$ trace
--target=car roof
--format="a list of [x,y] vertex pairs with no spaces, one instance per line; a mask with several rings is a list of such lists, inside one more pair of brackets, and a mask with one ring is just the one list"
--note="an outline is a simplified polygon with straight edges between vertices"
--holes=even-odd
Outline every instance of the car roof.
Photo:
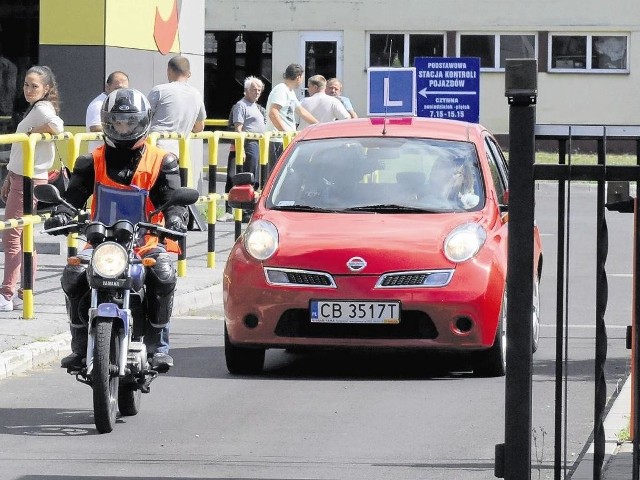
[[454,120],[436,119],[417,117],[372,117],[343,120],[318,124],[309,126],[297,134],[294,141],[328,138],[363,137],[380,136],[385,128],[385,136],[396,137],[436,138],[445,140],[468,141],[477,140],[486,129],[478,124]]

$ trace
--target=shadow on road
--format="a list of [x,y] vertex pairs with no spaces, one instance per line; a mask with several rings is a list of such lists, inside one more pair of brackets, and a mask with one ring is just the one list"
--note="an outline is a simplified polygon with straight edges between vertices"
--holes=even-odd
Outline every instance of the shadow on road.
[[[0,425],[0,435],[39,436],[49,437],[62,436],[66,437],[73,436],[98,435],[94,422],[92,410],[79,410],[73,411],[53,408],[49,409],[43,408],[1,408],[0,413],[2,420],[2,425]],[[28,419],[28,423],[24,422]],[[117,420],[120,422],[125,420]]]
[[[468,357],[443,353],[405,352],[394,351],[344,350],[287,350],[273,349],[267,351],[264,372],[257,378],[289,380],[302,380],[306,379],[323,380],[343,379],[368,381],[409,380],[427,379],[436,380],[453,380],[473,376],[469,364]],[[213,378],[222,379],[239,378],[228,373],[225,362],[223,347],[209,347],[173,348],[171,352],[176,364],[165,376],[193,378]]]

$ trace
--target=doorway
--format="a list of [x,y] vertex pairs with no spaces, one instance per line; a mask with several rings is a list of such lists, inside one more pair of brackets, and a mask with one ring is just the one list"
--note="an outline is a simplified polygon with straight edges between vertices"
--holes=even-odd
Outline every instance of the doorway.
[[313,75],[320,74],[328,79],[334,77],[342,79],[343,49],[343,32],[333,31],[325,32],[306,32],[302,34],[300,38],[301,64],[305,70],[305,85],[301,86],[301,91],[298,93],[300,98],[307,96],[306,79]]

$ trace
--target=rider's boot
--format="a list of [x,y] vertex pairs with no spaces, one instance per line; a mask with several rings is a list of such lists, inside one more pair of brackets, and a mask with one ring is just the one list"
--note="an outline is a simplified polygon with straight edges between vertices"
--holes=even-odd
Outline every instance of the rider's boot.
[[[65,302],[68,316],[70,320],[70,328],[72,340],[71,345],[72,353],[61,360],[61,367],[69,369],[79,370],[84,366],[87,347],[87,327],[88,321],[87,314],[90,301],[89,286],[86,277],[86,266],[82,265],[67,265],[63,271],[61,281],[62,288],[65,293]],[[84,318],[80,315],[84,311]]]
[[156,264],[150,269],[146,279],[147,291],[146,301],[147,326],[144,339],[149,355],[150,367],[160,373],[167,372],[174,364],[173,358],[169,354],[169,323],[173,307],[175,285],[177,280],[174,267],[168,254],[161,254],[156,257]]
[[156,371],[159,373],[166,373],[174,364],[173,358],[167,353],[158,352],[150,355],[149,360],[151,369]]
[[75,299],[72,297],[67,297],[66,300],[67,311],[70,319],[71,345],[72,353],[61,359],[61,367],[66,369],[79,370],[84,367],[87,347],[87,335],[88,333],[86,325],[80,318],[78,307],[80,303],[80,299]]

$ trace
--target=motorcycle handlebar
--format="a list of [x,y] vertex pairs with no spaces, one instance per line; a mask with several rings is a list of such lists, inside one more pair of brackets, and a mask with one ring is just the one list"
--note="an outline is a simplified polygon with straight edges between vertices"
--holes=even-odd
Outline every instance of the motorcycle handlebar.
[[160,236],[169,238],[174,240],[178,240],[187,236],[187,232],[180,232],[175,230],[169,229],[159,225],[148,223],[142,222],[137,224],[139,228],[140,227],[144,228],[151,233]]
[[[141,222],[136,225],[140,228],[143,228],[153,235],[169,238],[174,240],[178,240],[187,236],[187,232],[181,232],[166,228],[162,226],[150,223]],[[43,229],[43,232],[51,235],[67,235],[73,233],[80,233],[92,222],[74,222],[66,225],[49,229]]]

